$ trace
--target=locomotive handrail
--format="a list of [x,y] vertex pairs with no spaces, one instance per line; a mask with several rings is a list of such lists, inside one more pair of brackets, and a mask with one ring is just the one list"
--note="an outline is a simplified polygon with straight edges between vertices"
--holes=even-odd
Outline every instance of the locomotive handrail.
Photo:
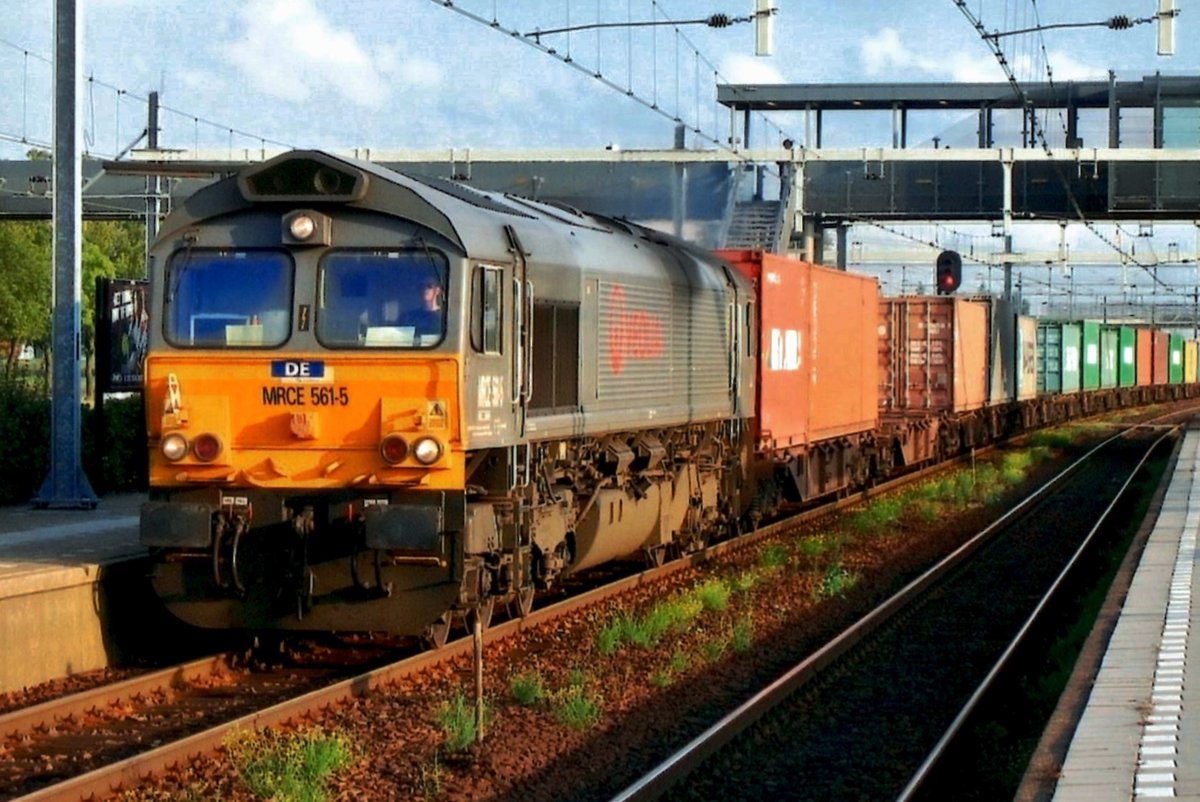
[[523,312],[522,283],[519,279],[513,278],[513,303],[514,331],[513,356],[513,379],[510,384],[510,403],[519,406],[521,398],[519,378],[523,369],[523,355],[521,331]]
[[532,352],[533,354],[533,288],[532,281],[525,279],[525,289],[524,299],[525,307],[524,314],[526,326],[524,331],[525,341],[525,373],[522,377],[522,404],[528,404],[532,398],[534,378]]

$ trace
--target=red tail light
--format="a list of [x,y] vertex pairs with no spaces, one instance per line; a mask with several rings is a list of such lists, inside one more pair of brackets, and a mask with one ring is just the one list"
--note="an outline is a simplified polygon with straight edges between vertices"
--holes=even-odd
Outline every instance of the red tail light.
[[398,435],[393,434],[385,437],[380,444],[380,453],[382,458],[390,464],[396,464],[404,460],[408,452],[408,446],[404,439]]
[[222,449],[221,442],[214,434],[207,433],[196,436],[192,443],[192,452],[195,458],[203,462],[208,462],[213,460],[220,454]]

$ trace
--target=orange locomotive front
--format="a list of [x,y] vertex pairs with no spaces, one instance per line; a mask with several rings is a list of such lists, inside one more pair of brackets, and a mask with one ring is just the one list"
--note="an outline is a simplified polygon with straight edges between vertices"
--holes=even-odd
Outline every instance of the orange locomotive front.
[[[175,615],[200,626],[227,628],[381,629],[441,638],[448,623],[447,611],[476,603],[482,580],[452,535],[464,532],[464,455],[461,430],[462,342],[455,334],[461,246],[401,219],[384,224],[370,211],[339,208],[365,198],[370,175],[318,158],[291,161],[206,190],[207,204],[198,215],[189,206],[169,219],[152,254],[151,290],[157,325],[145,366],[151,497],[141,513],[141,536],[154,558],[155,589]],[[335,225],[343,228],[338,248],[331,243]]]

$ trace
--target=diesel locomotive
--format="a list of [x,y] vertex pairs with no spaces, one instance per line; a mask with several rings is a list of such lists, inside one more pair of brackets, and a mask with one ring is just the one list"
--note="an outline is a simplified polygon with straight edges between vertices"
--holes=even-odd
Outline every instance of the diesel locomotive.
[[695,549],[739,524],[756,491],[750,472],[757,369],[756,300],[750,279],[723,259],[647,228],[561,206],[396,173],[370,163],[298,150],[244,170],[197,193],[168,215],[150,252],[151,341],[144,369],[151,495],[140,516],[140,538],[152,553],[154,590],[177,617],[203,627],[248,629],[379,630],[443,641],[455,617],[472,610],[486,621],[499,603],[527,613],[535,593],[572,572],[634,554],[653,560]]

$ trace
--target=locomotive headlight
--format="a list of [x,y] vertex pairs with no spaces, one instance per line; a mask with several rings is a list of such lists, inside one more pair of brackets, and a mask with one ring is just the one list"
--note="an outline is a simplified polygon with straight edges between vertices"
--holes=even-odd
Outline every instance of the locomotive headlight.
[[311,247],[330,245],[332,224],[328,216],[312,209],[295,209],[283,215],[281,219],[281,238],[284,245]]
[[173,462],[182,459],[188,452],[189,445],[185,437],[178,433],[172,433],[165,436],[160,443],[160,448],[162,453],[166,459]]
[[213,460],[220,454],[222,447],[220,439],[214,435],[207,432],[196,437],[191,444],[191,449],[194,456],[199,460],[203,462],[208,462]]
[[312,217],[304,214],[298,214],[289,221],[289,232],[293,238],[299,241],[304,241],[311,237],[316,229],[316,223]]
[[406,458],[408,451],[408,446],[405,440],[399,435],[392,434],[385,437],[380,444],[380,454],[384,461],[390,464],[397,464]]
[[415,442],[412,450],[414,458],[423,465],[430,465],[437,461],[442,453],[442,446],[436,439],[429,437],[424,437]]

